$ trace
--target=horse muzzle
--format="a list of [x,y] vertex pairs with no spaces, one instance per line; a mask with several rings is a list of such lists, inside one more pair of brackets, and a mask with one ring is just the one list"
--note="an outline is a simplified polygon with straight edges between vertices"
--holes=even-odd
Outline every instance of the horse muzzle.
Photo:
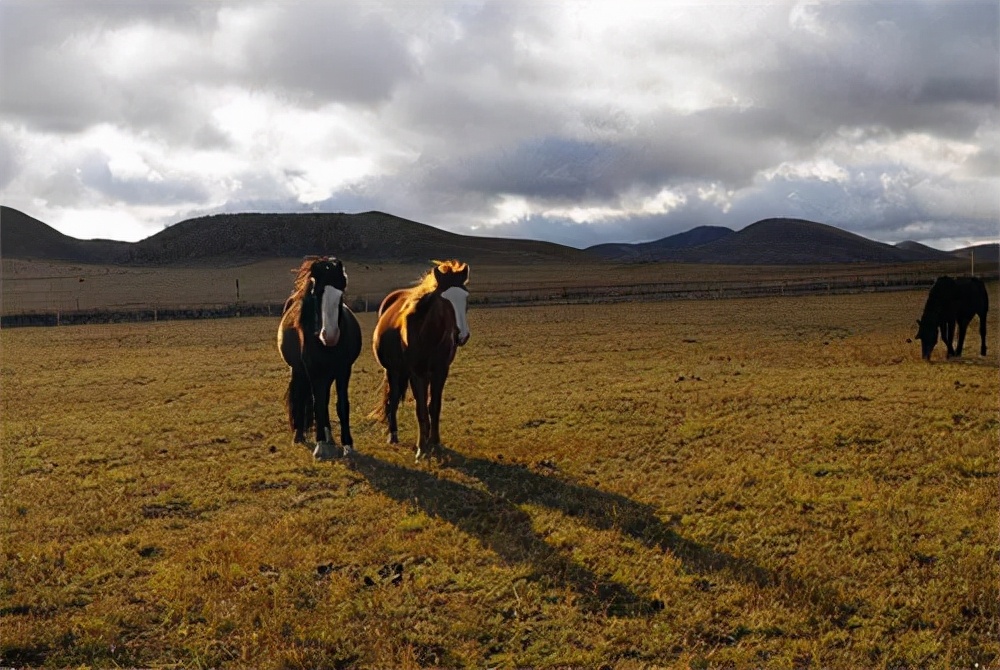
[[332,334],[329,333],[325,330],[321,330],[318,336],[319,341],[326,347],[334,347],[339,343],[340,332],[338,331]]

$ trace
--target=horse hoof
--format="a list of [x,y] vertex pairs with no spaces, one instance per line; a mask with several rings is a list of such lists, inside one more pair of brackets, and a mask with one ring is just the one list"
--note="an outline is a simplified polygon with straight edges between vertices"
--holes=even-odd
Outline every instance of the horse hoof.
[[314,459],[318,461],[326,461],[335,459],[338,455],[335,444],[329,442],[318,442],[313,452]]
[[399,442],[398,438],[398,434],[394,433],[391,433],[388,438],[388,443],[391,444],[398,444]]
[[343,447],[343,454],[344,456],[348,456],[354,453],[353,445],[349,444],[344,444]]

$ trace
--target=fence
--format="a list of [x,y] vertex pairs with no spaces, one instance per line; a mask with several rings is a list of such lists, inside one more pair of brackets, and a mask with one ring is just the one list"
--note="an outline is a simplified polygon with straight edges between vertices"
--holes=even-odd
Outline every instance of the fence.
[[[852,293],[910,290],[929,287],[935,279],[934,273],[906,273],[880,276],[836,276],[820,279],[780,279],[625,283],[605,286],[561,286],[553,284],[527,287],[487,285],[475,288],[470,296],[469,304],[480,307],[555,304],[578,304],[635,301],[699,300]],[[210,302],[199,304],[174,304],[152,300],[148,303],[109,303],[102,306],[79,309],[80,295],[65,297],[65,291],[46,292],[44,301],[35,297],[29,302],[37,307],[29,310],[9,309],[8,296],[19,294],[4,287],[4,313],[0,318],[0,327],[42,326],[257,316],[280,316],[285,300]],[[376,310],[383,295],[361,294],[348,297],[348,305],[356,312]],[[991,272],[981,278],[988,281],[997,280],[998,272]],[[22,296],[30,292],[21,290]]]

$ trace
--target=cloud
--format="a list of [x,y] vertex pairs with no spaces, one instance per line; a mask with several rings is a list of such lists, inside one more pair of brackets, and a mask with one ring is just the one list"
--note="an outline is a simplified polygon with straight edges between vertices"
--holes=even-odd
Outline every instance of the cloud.
[[222,211],[381,210],[458,232],[539,238],[582,246],[603,242],[652,240],[699,225],[743,226],[770,215],[812,218],[891,242],[918,232],[922,241],[996,238],[1000,221],[1000,26],[1000,6],[992,1],[885,3],[794,2],[694,4],[687,2],[537,2],[429,0],[416,5],[376,0],[284,3],[261,0],[252,2],[46,3],[10,2],[0,5],[0,199],[46,221],[70,225],[75,216],[97,230],[102,207],[136,232],[191,216]]

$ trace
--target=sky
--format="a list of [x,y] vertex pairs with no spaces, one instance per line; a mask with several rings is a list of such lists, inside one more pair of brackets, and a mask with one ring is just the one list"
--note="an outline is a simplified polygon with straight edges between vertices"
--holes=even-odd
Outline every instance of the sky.
[[386,212],[458,233],[547,240],[580,248],[600,243],[650,241],[708,224],[740,229],[764,217],[796,217],[827,223],[885,243],[913,240],[946,250],[1000,238],[1000,1],[782,2],[631,0],[331,1],[0,0],[0,201],[75,237],[140,240],[184,219],[226,212]]

